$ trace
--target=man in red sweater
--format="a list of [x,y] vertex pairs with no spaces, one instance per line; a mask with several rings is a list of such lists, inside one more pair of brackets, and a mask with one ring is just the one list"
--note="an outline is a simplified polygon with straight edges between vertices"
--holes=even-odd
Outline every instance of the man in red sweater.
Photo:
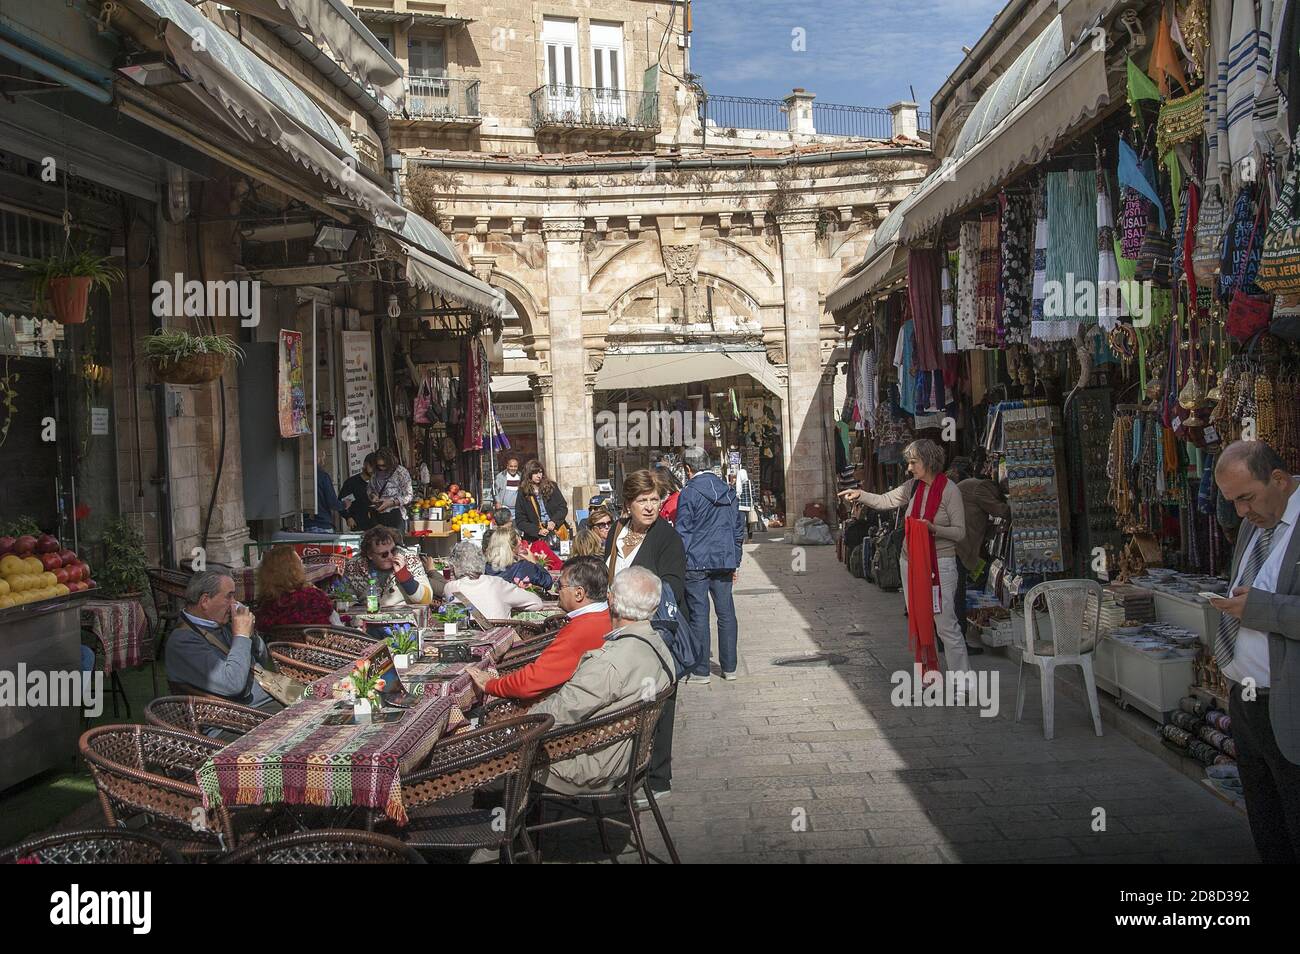
[[606,597],[607,585],[607,567],[598,557],[574,557],[566,563],[560,578],[559,601],[569,620],[558,632],[553,640],[535,661],[503,677],[491,679],[482,671],[472,667],[466,670],[480,691],[488,695],[513,699],[529,705],[565,683],[572,677],[584,653],[601,647],[612,626]]

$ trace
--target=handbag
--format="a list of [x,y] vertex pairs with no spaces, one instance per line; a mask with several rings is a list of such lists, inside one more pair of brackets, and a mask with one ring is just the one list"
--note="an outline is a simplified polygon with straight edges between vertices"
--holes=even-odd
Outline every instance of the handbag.
[[1260,219],[1265,207],[1261,198],[1260,208],[1257,214],[1244,252],[1240,257],[1240,262],[1227,314],[1226,327],[1228,334],[1240,341],[1245,341],[1256,334],[1269,328],[1273,307],[1272,297],[1268,295],[1253,295],[1245,291],[1247,269]]
[[1291,168],[1285,180],[1276,205],[1270,215],[1263,242],[1255,283],[1264,290],[1280,294],[1300,290],[1300,212],[1297,208],[1298,179],[1300,179],[1300,162],[1293,146]]
[[1198,213],[1191,267],[1198,285],[1212,286],[1219,273],[1224,224],[1224,210],[1217,186],[1209,186],[1202,197]]
[[[278,702],[286,706],[292,705],[302,700],[308,688],[307,684],[297,680],[283,673],[266,669],[254,661],[252,668],[253,678],[264,691]],[[217,649],[223,656],[229,654],[229,648],[225,646],[209,632],[199,629],[187,620],[187,625]]]
[[414,401],[412,419],[413,423],[424,424],[431,424],[435,421],[431,414],[432,394],[432,388],[427,375],[422,380]]

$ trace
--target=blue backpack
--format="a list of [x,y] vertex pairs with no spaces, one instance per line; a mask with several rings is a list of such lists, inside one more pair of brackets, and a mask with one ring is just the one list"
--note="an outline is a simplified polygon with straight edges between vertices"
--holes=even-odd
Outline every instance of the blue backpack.
[[678,607],[671,587],[666,584],[661,585],[661,601],[654,617],[649,621],[672,654],[677,670],[674,678],[679,678],[687,672],[692,670],[696,664],[697,653],[688,628],[680,616]]

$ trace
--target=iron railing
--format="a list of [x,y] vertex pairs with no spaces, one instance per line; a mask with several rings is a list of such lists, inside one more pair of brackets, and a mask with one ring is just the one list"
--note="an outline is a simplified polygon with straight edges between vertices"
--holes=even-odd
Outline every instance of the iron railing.
[[758,130],[784,131],[789,127],[783,101],[750,97],[715,95],[709,95],[703,102],[702,117],[706,123],[725,135],[730,130],[748,129]]
[[[718,95],[707,95],[701,111],[703,121],[717,134],[726,135],[734,130],[789,131],[789,119],[784,100]],[[893,137],[893,118],[889,109],[813,102],[813,125],[817,134],[855,138],[887,140]],[[919,130],[929,130],[930,113],[918,113]]]
[[579,127],[654,132],[660,128],[658,92],[654,91],[604,89],[557,85],[545,85],[530,93],[532,128],[539,129],[550,127]]
[[887,140],[893,137],[893,119],[889,109],[820,103],[813,102],[813,125],[819,134],[859,138]]
[[480,120],[479,93],[480,81],[421,75],[407,75],[408,93],[406,107],[407,113],[414,119],[439,120]]
[[930,112],[926,111],[924,112],[918,112],[918,130],[922,132],[930,132],[932,119]]

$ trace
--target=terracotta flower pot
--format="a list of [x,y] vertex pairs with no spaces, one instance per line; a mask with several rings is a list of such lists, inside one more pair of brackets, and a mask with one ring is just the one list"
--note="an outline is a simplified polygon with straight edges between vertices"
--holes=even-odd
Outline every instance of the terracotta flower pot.
[[226,364],[225,356],[212,353],[205,353],[186,356],[175,361],[164,362],[156,360],[152,362],[158,379],[165,383],[177,385],[201,385],[217,380],[223,372]]
[[48,296],[56,321],[62,324],[77,324],[84,323],[87,316],[89,292],[92,280],[89,276],[71,276],[50,279],[48,289]]

